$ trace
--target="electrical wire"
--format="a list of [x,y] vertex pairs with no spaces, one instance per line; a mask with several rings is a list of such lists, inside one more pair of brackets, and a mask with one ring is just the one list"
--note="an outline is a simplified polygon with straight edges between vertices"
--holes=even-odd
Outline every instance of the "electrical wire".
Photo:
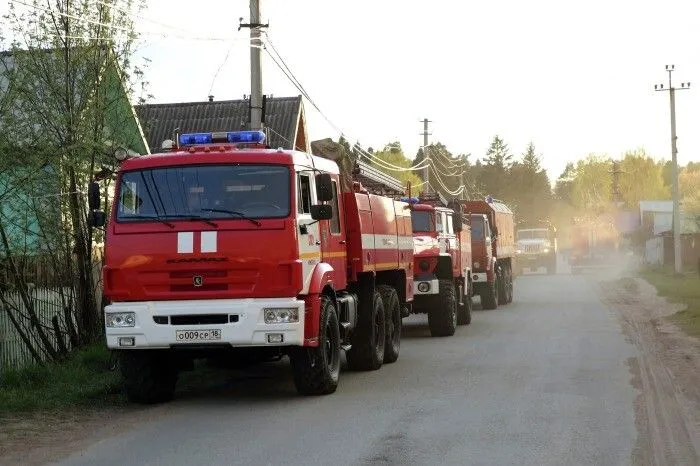
[[[20,0],[8,0],[12,2],[47,13],[73,19],[77,21],[113,29],[128,33],[135,32],[127,28],[115,25],[114,23],[105,23],[86,18],[81,18],[77,16],[43,7],[26,3]],[[232,37],[220,37],[198,36],[193,36],[152,31],[139,31],[138,35],[145,35],[156,36],[164,38],[203,41],[226,42],[238,40],[251,40]],[[100,39],[95,37],[95,40]]]
[[219,66],[212,79],[208,95],[212,95],[213,88],[216,80],[220,72],[227,62],[229,58],[231,52],[235,44],[236,43],[232,42],[227,51],[223,61]]

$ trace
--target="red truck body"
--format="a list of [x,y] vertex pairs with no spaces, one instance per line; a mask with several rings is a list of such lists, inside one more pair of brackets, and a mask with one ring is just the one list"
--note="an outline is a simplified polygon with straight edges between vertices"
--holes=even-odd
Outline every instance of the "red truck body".
[[569,256],[569,262],[573,274],[577,274],[584,270],[596,268],[613,266],[616,260],[619,243],[619,235],[613,223],[599,220],[579,220],[571,229],[571,248]]
[[[335,162],[301,152],[273,150],[256,145],[194,144],[166,153],[126,160],[118,172],[115,200],[106,233],[104,291],[111,304],[105,308],[107,345],[121,353],[128,394],[136,401],[152,401],[172,395],[179,359],[223,354],[235,359],[239,349],[262,354],[289,354],[298,391],[311,394],[331,393],[337,387],[341,348],[347,351],[349,364],[361,369],[375,369],[398,358],[402,315],[413,300],[413,250],[411,217],[406,203],[368,193],[356,183],[353,192],[340,192],[339,171]],[[136,366],[158,382],[150,387],[135,387]]]
[[473,258],[472,277],[475,293],[480,294],[482,306],[487,309],[494,309],[500,304],[507,304],[513,300],[513,273],[515,258],[515,238],[513,212],[504,203],[496,201],[475,200],[459,201],[463,206],[464,212],[468,213],[471,223],[472,254]]
[[449,336],[454,334],[457,325],[468,325],[471,320],[471,297],[472,293],[471,276],[472,251],[470,229],[462,225],[461,213],[448,208],[420,201],[422,203],[412,203],[411,210],[413,229],[415,279],[414,284],[414,300],[413,311],[417,313],[427,313],[432,336]]

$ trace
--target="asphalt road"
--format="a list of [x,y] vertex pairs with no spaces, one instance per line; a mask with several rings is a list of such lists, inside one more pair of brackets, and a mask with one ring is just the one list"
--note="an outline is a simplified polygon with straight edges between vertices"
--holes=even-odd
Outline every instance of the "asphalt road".
[[59,464],[70,465],[190,465],[194,464],[277,465],[379,464],[424,465],[628,465],[637,436],[634,415],[635,394],[626,360],[634,355],[634,348],[624,339],[616,314],[601,303],[590,277],[562,274],[552,277],[529,275],[517,279],[515,302],[494,311],[476,311],[471,326],[459,328],[455,337],[430,338],[425,316],[413,316],[405,321],[400,360],[371,373],[342,372],[339,390],[332,396],[309,398],[296,396],[285,364],[266,365],[219,388],[181,397],[169,406],[162,416],[117,436],[101,440]]

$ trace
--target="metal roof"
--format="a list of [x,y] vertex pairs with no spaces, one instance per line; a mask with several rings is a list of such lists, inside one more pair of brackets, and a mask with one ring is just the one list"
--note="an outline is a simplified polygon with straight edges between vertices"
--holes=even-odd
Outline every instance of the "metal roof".
[[[211,101],[136,105],[135,109],[140,121],[152,152],[160,152],[162,142],[167,139],[174,139],[174,131],[178,128],[180,133],[218,131],[233,131],[247,128],[249,117],[249,100],[227,100],[225,101]],[[294,97],[275,97],[266,99],[265,124],[267,131],[267,144],[272,148],[295,149],[294,144],[296,138],[297,128],[302,110],[302,96]],[[295,148],[303,150],[306,148]]]
[[405,188],[399,180],[386,174],[366,163],[361,162],[356,162],[356,166],[354,174],[355,179],[361,183],[371,193],[390,196],[400,196],[404,194]]

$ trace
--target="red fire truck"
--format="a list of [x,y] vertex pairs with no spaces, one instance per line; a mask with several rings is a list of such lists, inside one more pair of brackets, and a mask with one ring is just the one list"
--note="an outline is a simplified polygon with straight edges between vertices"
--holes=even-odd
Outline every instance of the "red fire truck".
[[479,200],[459,201],[464,205],[464,210],[470,214],[473,263],[472,276],[474,291],[480,295],[482,307],[486,309],[495,309],[501,304],[511,303],[513,299],[513,272],[515,260],[515,238],[513,214],[509,207],[499,201],[489,197],[485,200]]
[[471,275],[471,240],[469,228],[464,229],[460,207],[456,204],[455,209],[445,207],[447,203],[434,197],[423,196],[419,198],[405,198],[411,206],[414,248],[414,298],[413,313],[427,313],[431,336],[450,336],[455,333],[457,325],[468,325],[471,321],[472,294]]
[[[117,175],[115,200],[106,230],[104,292],[111,303],[105,309],[107,347],[117,351],[129,399],[138,402],[159,402],[172,398],[179,371],[190,366],[193,359],[213,356],[237,358],[240,351],[289,356],[296,389],[303,394],[328,394],[337,390],[341,349],[345,350],[350,368],[372,371],[399,358],[402,315],[413,301],[413,245],[410,211],[406,203],[369,193],[356,182],[350,192],[341,192],[338,166],[332,161],[302,152],[270,149],[263,145],[265,133],[254,131],[239,132],[182,134],[170,152],[124,160]],[[96,209],[93,193],[98,187],[93,183],[90,188],[91,208]],[[95,216],[94,225],[104,221]]]
[[599,218],[575,218],[571,230],[571,250],[568,260],[573,274],[578,274],[585,270],[612,267],[618,259],[619,235],[612,220],[603,217]]

